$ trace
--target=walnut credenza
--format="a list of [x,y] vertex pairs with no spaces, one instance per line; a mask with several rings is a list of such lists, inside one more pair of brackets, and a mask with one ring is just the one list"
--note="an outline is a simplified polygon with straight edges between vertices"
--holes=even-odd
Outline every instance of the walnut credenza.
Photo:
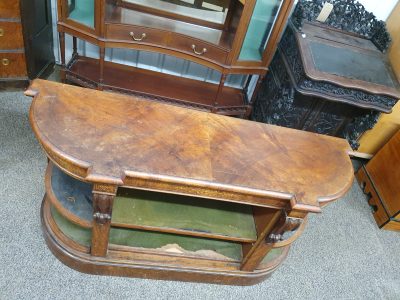
[[400,231],[400,155],[400,131],[398,131],[377,153],[367,164],[359,169],[356,176],[358,181],[361,185],[365,193],[370,195],[369,202],[372,209],[375,220],[379,227],[383,229]]
[[345,194],[353,182],[353,169],[348,154],[350,147],[346,140],[177,107],[137,98],[44,81],[36,79],[25,94],[34,97],[30,112],[30,121],[34,132],[50,161],[46,174],[46,192],[42,207],[42,226],[48,246],[59,259],[72,268],[88,273],[244,285],[254,284],[269,276],[285,258],[291,244],[304,230],[308,213],[321,213],[321,207]]

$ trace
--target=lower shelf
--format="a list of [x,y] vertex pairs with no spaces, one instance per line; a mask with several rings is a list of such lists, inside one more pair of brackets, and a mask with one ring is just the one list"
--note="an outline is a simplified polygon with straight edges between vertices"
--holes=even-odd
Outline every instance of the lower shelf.
[[[114,200],[111,225],[117,227],[194,236],[230,241],[251,243],[257,241],[257,235],[251,206],[232,203],[185,196],[154,192],[120,188]],[[52,203],[62,215],[76,224],[88,228],[92,227],[92,184],[79,181],[66,174],[50,162],[46,175],[46,191]]]
[[[139,95],[154,100],[167,102],[178,105],[206,111],[214,111],[220,114],[239,116],[245,116],[251,107],[245,103],[245,97],[242,90],[225,86],[217,99],[218,85],[206,82],[176,76],[148,70],[133,67],[106,61],[104,65],[104,76],[102,86],[103,90]],[[100,83],[99,60],[87,57],[75,56],[69,64],[66,71],[66,79],[79,85],[91,88],[98,88]]]
[[[265,257],[259,268],[252,272],[240,271],[241,245],[232,242],[218,241],[192,237],[179,237],[165,233],[141,232],[136,230],[113,228],[110,237],[109,251],[106,257],[94,257],[90,255],[91,229],[81,227],[67,220],[52,207],[46,195],[41,208],[42,227],[47,244],[55,256],[67,265],[81,272],[96,274],[171,280],[203,282],[238,285],[250,285],[258,283],[266,278],[280,265],[287,255],[289,247],[274,249]],[[190,252],[181,253],[171,252],[162,245],[171,242],[178,243],[182,248],[186,247]],[[224,254],[224,256],[213,256],[200,250],[211,248]]]
[[[201,238],[164,233],[143,231],[134,229],[116,228],[111,228],[109,240],[110,244],[143,248],[157,249],[176,252],[182,249],[186,251],[198,256],[211,257],[222,259],[231,259],[236,261],[240,261],[242,257],[242,249],[241,245],[237,243]],[[60,214],[52,207],[51,214],[60,230],[68,237],[76,242],[85,246],[89,247],[91,242],[91,229],[81,227],[69,221]]]

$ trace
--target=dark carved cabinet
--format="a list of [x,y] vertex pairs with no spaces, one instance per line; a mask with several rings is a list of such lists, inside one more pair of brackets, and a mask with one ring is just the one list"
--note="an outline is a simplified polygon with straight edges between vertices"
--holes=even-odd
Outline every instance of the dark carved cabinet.
[[252,118],[257,121],[346,138],[354,149],[358,148],[358,139],[363,132],[373,127],[381,113],[390,113],[393,106],[400,97],[399,85],[392,71],[386,55],[382,53],[388,46],[390,39],[383,23],[378,21],[359,4],[355,4],[354,1],[334,1],[334,9],[325,24],[314,21],[322,7],[322,0],[300,1],[282,38],[270,67],[270,71],[263,83],[254,108]]
[[0,0],[0,87],[15,86],[26,86],[29,80],[41,76],[47,69],[50,65],[54,64],[52,26],[51,9],[51,0],[46,0],[12,1]]

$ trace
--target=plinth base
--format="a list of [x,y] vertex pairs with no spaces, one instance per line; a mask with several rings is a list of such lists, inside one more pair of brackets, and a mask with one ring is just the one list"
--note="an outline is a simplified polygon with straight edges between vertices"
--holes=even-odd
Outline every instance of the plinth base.
[[41,212],[42,229],[47,245],[55,256],[66,265],[80,272],[99,275],[106,275],[168,280],[199,282],[233,285],[252,285],[260,282],[269,277],[272,272],[281,264],[288,254],[289,247],[285,248],[279,256],[267,262],[263,263],[261,268],[253,272],[239,271],[239,264],[235,262],[198,258],[192,258],[182,255],[171,253],[162,253],[153,249],[148,249],[111,245],[109,247],[107,257],[96,257],[91,255],[88,247],[79,244],[65,235],[57,225],[52,214],[50,202],[45,195],[42,203]]

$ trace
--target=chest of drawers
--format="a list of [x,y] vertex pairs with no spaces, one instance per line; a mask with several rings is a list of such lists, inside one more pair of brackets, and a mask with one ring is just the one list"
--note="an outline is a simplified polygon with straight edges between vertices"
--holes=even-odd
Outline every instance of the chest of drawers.
[[18,1],[14,1],[0,0],[0,88],[11,87],[24,87],[28,85],[29,80],[40,76],[46,72],[54,64],[51,11],[50,0]]

